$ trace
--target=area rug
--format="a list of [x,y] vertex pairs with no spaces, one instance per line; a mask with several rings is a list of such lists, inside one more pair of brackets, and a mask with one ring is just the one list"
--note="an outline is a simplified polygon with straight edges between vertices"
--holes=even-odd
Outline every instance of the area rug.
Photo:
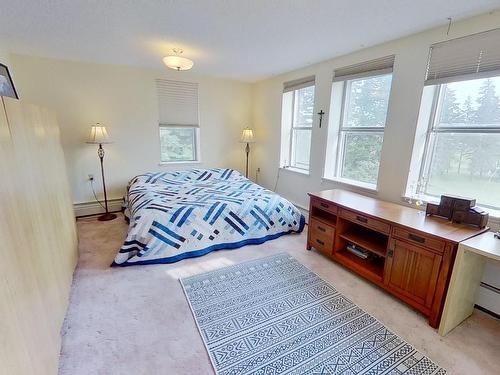
[[365,312],[313,272],[285,252],[277,255],[254,260],[189,277],[180,280],[216,373],[220,375],[265,374],[445,374],[446,372],[399,337],[391,332],[375,318]]

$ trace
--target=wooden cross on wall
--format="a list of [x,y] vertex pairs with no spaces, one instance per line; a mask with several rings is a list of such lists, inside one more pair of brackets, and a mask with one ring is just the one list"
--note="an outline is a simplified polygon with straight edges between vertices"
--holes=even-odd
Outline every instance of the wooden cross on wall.
[[321,112],[316,113],[320,116],[319,127],[320,129],[322,125],[322,123],[323,115],[326,113],[322,110],[319,111]]

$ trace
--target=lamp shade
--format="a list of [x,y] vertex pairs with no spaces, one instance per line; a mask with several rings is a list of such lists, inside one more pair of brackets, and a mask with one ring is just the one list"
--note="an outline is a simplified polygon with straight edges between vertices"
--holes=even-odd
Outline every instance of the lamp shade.
[[172,69],[174,69],[180,71],[188,70],[192,68],[194,64],[193,61],[187,58],[181,56],[175,55],[171,55],[163,58],[163,61],[166,66]]
[[101,125],[102,124],[97,123],[96,125],[92,126],[91,127],[89,135],[87,140],[86,143],[93,144],[102,144],[111,143],[111,141],[107,132],[106,127]]
[[243,143],[253,143],[255,142],[253,132],[253,130],[249,128],[245,128],[242,133],[240,142]]

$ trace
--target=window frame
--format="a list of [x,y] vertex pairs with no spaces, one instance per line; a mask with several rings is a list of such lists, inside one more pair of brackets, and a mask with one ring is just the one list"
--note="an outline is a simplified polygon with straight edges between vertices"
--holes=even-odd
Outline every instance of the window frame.
[[[444,91],[445,87],[448,83],[459,82],[463,80],[459,80],[431,85],[434,89],[431,110],[425,134],[425,141],[418,177],[418,181],[425,181],[424,186],[417,187],[415,192],[410,193],[430,198],[439,198],[439,195],[435,195],[427,192],[427,187],[432,166],[432,162],[435,156],[436,140],[436,134],[451,134],[455,133],[468,134],[500,134],[500,126],[490,127],[467,126],[453,127],[440,127],[436,125],[442,110],[442,101],[444,97]],[[481,207],[498,210],[500,207],[498,207],[478,202]],[[490,75],[492,76],[482,78],[498,77],[498,75]]]
[[[341,176],[344,166],[345,156],[346,138],[347,134],[359,134],[374,135],[381,134],[383,143],[387,121],[387,115],[389,111],[389,104],[392,87],[392,70],[389,72],[385,72],[377,73],[356,78],[347,79],[343,81],[342,94],[340,113],[340,117],[338,129],[338,139],[336,160],[334,168],[334,174],[335,178],[353,185],[365,187],[371,189],[377,189],[378,183],[378,172],[377,175],[377,181],[373,183],[357,180]],[[351,87],[353,81],[377,77],[391,75],[391,86],[389,91],[387,111],[384,126],[345,126],[347,119],[347,114],[346,107],[349,103]],[[379,161],[379,172],[380,170],[380,159]]]
[[[286,94],[291,93],[291,105],[285,110],[290,110],[290,122],[287,126],[289,127],[287,154],[287,158],[283,166],[285,168],[299,171],[299,172],[308,174],[310,170],[311,147],[312,141],[312,130],[313,130],[316,93],[315,82],[311,82],[311,84],[295,88],[282,93],[282,99]],[[296,126],[296,112],[298,111],[297,95],[299,90],[305,89],[312,87],[314,91],[313,96],[313,100],[312,121],[311,126]],[[295,145],[296,133],[298,131],[310,131],[309,156],[309,162],[308,167],[300,166],[302,165],[296,163],[295,150],[296,149]],[[283,125],[283,112],[286,108],[282,108],[282,127]],[[283,159],[283,154],[280,158]]]
[[[162,124],[160,123],[158,127],[159,140],[160,154],[160,165],[175,164],[182,164],[199,163],[200,161],[199,154],[200,156],[199,147],[199,125],[191,125],[169,124]],[[162,155],[162,144],[161,129],[191,129],[193,135],[192,140],[192,144],[194,157],[193,159],[173,160],[163,160]]]

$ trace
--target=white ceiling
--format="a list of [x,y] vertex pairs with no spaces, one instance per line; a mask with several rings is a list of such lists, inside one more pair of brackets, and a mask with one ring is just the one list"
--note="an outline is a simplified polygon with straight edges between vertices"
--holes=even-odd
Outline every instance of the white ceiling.
[[152,67],[162,67],[162,57],[171,51],[172,46],[184,48],[184,55],[195,61],[194,71],[201,74],[252,81],[298,68],[359,49],[363,47],[377,44],[447,23],[447,16],[456,20],[500,8],[500,0],[254,0],[51,0],[0,0],[0,46],[14,53],[92,62]]

